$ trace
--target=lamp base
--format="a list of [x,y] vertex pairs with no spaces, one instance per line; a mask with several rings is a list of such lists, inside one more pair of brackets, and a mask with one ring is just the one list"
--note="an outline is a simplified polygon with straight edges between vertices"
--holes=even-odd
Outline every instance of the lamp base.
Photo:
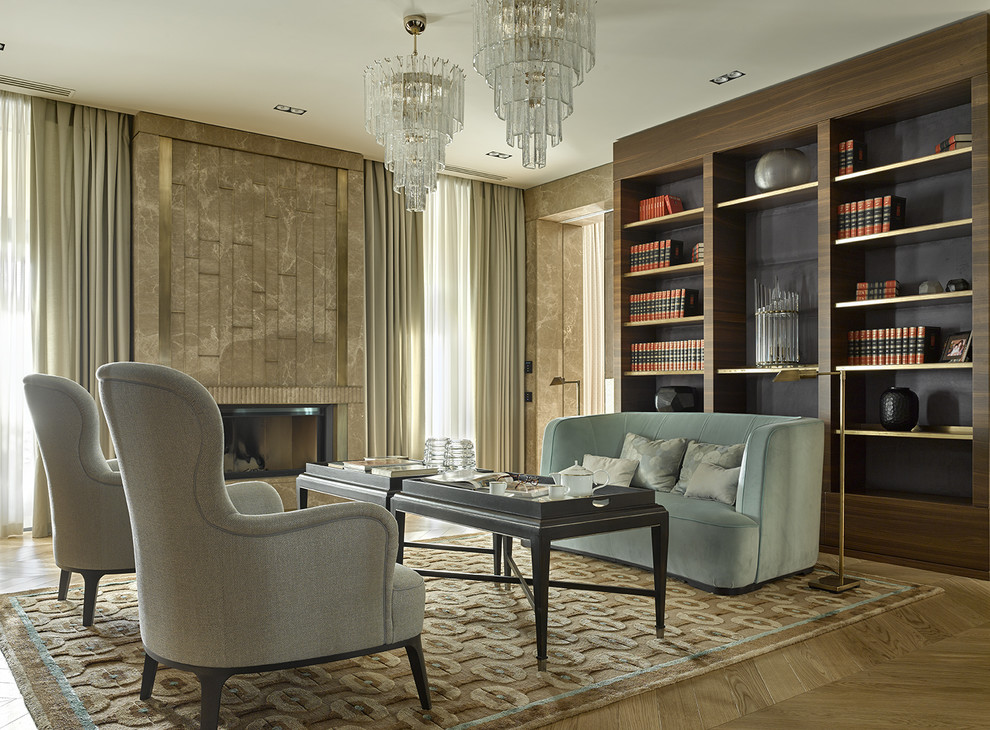
[[835,593],[839,593],[859,587],[861,582],[858,580],[850,579],[837,575],[829,575],[817,580],[810,581],[808,585],[812,588],[823,590]]

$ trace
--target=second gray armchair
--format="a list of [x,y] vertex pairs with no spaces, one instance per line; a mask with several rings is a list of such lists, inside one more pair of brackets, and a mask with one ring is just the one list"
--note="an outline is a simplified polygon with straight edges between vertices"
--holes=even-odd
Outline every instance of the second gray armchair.
[[217,727],[221,688],[230,675],[318,663],[398,648],[407,650],[421,706],[431,707],[420,637],[424,615],[425,591],[423,579],[413,570],[396,564],[399,531],[391,514],[379,506],[363,503],[339,504],[286,513],[247,515],[236,510],[223,486],[223,434],[220,413],[208,391],[193,378],[164,366],[115,362],[99,368],[100,393],[118,455],[134,531],[140,629],[146,652],[141,698],[151,696],[158,663],[196,673],[202,686],[201,727],[210,730]]

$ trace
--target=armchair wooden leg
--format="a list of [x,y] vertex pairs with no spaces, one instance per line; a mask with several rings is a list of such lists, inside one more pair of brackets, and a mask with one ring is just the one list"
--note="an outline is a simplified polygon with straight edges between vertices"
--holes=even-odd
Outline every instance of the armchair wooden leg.
[[410,663],[421,705],[424,710],[430,710],[432,705],[430,695],[429,682],[426,669],[425,658],[422,648],[420,635],[416,637],[408,642],[405,646]]
[[197,673],[201,686],[201,707],[200,726],[201,730],[217,730],[219,721],[219,713],[222,688],[226,680],[231,675],[218,671]]
[[98,584],[104,573],[100,571],[82,570],[81,573],[84,579],[83,626],[92,626],[94,619],[95,605],[98,589]]
[[71,579],[71,571],[61,569],[58,588],[58,600],[62,601],[66,600],[70,581]]
[[145,657],[141,688],[139,696],[141,700],[146,700],[151,697],[158,666],[158,662],[146,653]]

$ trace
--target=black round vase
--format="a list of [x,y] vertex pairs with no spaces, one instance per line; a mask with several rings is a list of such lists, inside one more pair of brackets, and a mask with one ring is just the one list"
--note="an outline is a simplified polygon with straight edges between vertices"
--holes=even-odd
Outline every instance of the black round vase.
[[886,430],[897,431],[909,431],[917,424],[919,415],[919,398],[910,388],[893,386],[883,392],[880,398],[880,423]]

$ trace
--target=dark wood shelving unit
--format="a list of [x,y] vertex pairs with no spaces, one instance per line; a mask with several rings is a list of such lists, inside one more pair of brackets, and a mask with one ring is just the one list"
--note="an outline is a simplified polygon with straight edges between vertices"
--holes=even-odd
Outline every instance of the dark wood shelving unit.
[[[801,367],[847,372],[847,454],[846,551],[852,555],[990,579],[990,191],[990,67],[990,17],[981,15],[620,139],[614,144],[615,218],[613,287],[617,408],[624,411],[652,410],[657,386],[683,384],[702,389],[705,412],[788,413],[817,416],[827,423],[821,542],[824,551],[837,546],[839,376],[788,383],[770,383],[775,368],[755,368],[753,282],[781,281],[781,288],[800,291],[801,360],[818,363]],[[914,325],[940,328],[941,336],[972,330],[972,362],[874,366],[847,366],[849,331]],[[667,325],[692,325],[704,333],[704,367],[698,371],[631,371],[630,350],[648,331],[668,338]],[[628,295],[644,291],[644,283],[668,276],[698,277],[702,315],[677,320],[628,323]],[[907,199],[904,227],[883,233],[839,239],[838,205],[883,195],[897,195]],[[630,274],[628,247],[658,237],[684,238],[684,250],[703,240],[704,261]],[[771,192],[756,189],[752,175],[761,154],[780,148],[799,149],[812,165],[807,182]],[[912,286],[924,279],[961,278],[971,281],[972,290],[855,302],[856,282],[897,279]],[[895,384],[918,391],[922,410],[921,426],[912,432],[888,432],[877,425],[879,393]],[[679,195],[689,211],[639,222],[639,201],[660,194]],[[865,143],[872,166],[840,176],[839,143],[855,138]],[[940,140],[958,132],[972,132],[972,146],[932,155]]]

